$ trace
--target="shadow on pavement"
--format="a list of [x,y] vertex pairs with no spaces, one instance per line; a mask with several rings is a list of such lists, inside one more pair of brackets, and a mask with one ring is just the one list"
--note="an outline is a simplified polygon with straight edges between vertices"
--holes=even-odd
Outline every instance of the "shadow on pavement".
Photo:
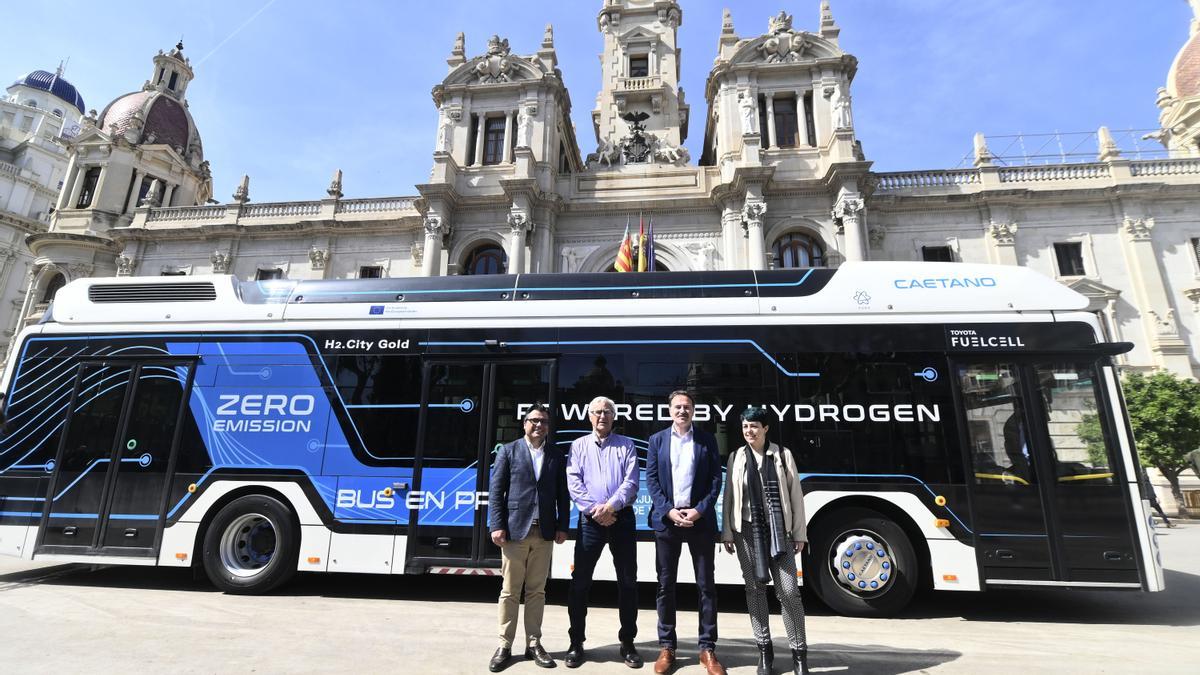
[[[995,590],[984,593],[923,592],[895,620],[960,617],[968,621],[1180,626],[1200,626],[1200,576],[1169,570],[1164,572],[1167,591],[1153,594],[1134,591]],[[495,577],[403,576],[345,574],[303,574],[273,594],[285,597],[334,597],[389,600],[394,599],[436,602],[462,602],[492,605],[496,600],[501,582]],[[0,576],[0,586],[30,584],[119,587],[211,593],[217,592],[201,572],[185,569],[65,565],[29,573],[19,573]],[[717,596],[722,613],[746,613],[744,592],[738,587],[721,587]],[[593,587],[590,606],[598,608],[617,607],[616,583],[597,581]],[[547,589],[547,603],[566,605],[567,580],[550,580]],[[655,585],[639,583],[639,606],[642,611],[655,611]],[[815,616],[833,615],[807,588],[803,593],[808,614]],[[695,594],[684,589],[679,595],[680,611],[696,611]],[[772,596],[772,614],[778,614],[778,604]]]

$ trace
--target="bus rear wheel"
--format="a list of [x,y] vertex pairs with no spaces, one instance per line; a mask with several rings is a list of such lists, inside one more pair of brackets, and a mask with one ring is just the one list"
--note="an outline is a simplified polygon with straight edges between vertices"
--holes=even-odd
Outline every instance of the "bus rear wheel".
[[260,594],[268,592],[287,582],[296,572],[299,547],[299,533],[289,508],[273,497],[262,495],[249,495],[235,499],[220,510],[209,525],[204,537],[202,558],[206,574],[218,589],[230,594]]
[[841,509],[822,518],[811,544],[810,554],[806,559],[816,593],[831,609],[843,615],[867,617],[885,617],[895,615],[906,606],[914,594],[920,574],[917,557],[908,537],[900,526],[881,513],[864,508]]

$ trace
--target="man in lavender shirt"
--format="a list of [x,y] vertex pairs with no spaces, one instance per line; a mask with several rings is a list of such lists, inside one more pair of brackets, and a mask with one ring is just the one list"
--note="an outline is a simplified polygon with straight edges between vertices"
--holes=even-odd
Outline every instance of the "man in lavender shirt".
[[594,570],[605,545],[609,546],[617,575],[620,627],[618,635],[622,660],[630,668],[639,668],[644,664],[633,643],[636,634],[637,603],[636,524],[632,506],[637,496],[639,475],[636,449],[631,439],[612,432],[615,415],[615,403],[606,397],[596,397],[589,405],[589,416],[594,432],[572,442],[567,469],[567,480],[570,496],[580,512],[568,602],[570,646],[565,659],[566,667],[575,668],[583,663],[587,605]]

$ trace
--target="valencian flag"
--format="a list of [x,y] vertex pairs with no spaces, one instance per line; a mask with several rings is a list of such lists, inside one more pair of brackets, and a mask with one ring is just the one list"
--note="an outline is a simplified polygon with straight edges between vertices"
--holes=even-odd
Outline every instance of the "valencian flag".
[[633,270],[632,257],[633,257],[632,244],[629,232],[629,224],[627,219],[627,226],[619,247],[615,263],[615,269],[619,272],[629,272]]

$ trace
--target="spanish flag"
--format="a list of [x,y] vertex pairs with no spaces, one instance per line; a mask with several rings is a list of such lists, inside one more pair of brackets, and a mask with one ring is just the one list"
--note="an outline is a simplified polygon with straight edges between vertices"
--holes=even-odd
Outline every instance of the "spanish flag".
[[633,270],[632,261],[633,253],[632,248],[632,244],[629,232],[629,223],[627,222],[626,230],[620,244],[615,263],[615,269],[619,272],[629,272]]

